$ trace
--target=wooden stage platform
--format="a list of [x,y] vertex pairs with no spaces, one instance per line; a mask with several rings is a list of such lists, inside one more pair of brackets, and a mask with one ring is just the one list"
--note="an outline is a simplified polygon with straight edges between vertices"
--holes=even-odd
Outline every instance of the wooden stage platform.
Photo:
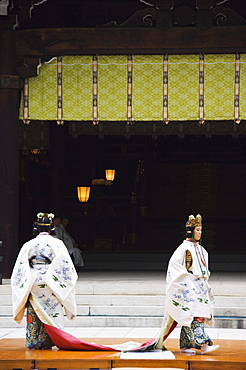
[[[124,359],[120,358],[120,352],[114,351],[70,351],[54,349],[50,350],[28,350],[25,346],[25,339],[2,339],[0,342],[0,369],[5,370],[20,369],[24,370],[37,369],[94,369],[110,369],[123,367],[158,368],[176,368],[192,370],[246,370],[246,340],[216,340],[214,344],[219,344],[220,348],[211,354],[203,355],[198,354],[191,356],[179,353],[179,339],[168,339],[165,346],[175,355],[175,359],[133,359]],[[128,339],[124,338],[120,339],[104,338],[83,338],[83,341],[92,342],[99,344],[116,344],[123,343],[127,341],[136,341],[142,343],[149,339],[138,338]]]

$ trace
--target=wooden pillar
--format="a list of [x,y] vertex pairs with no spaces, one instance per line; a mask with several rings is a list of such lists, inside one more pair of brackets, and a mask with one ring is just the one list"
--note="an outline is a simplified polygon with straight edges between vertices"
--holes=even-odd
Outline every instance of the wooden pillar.
[[18,244],[18,210],[19,206],[18,201],[18,162],[19,158],[18,145],[18,117],[19,99],[20,79],[16,72],[17,67],[15,53],[15,36],[13,30],[0,30],[0,239],[3,243],[0,253],[3,257],[3,262],[0,262],[0,272],[4,278],[9,278],[11,273],[14,262],[20,246]]

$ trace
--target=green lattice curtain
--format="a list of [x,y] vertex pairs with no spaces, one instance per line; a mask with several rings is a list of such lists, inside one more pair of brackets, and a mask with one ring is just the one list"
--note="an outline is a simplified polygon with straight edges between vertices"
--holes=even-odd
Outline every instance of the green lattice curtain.
[[124,121],[128,122],[147,121],[184,121],[197,120],[201,122],[208,120],[233,120],[237,122],[246,118],[246,54],[195,54],[193,55],[130,55],[66,56],[54,58],[40,66],[38,76],[33,78],[25,79],[20,108],[20,118],[27,122],[31,120],[57,120],[59,124],[65,121],[91,121],[95,123],[102,121]]

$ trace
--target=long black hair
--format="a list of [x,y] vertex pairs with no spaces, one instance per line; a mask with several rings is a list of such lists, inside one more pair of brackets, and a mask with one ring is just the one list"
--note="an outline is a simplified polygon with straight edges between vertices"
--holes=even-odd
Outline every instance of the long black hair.
[[192,238],[190,239],[194,238],[194,232],[195,226],[186,226],[186,231],[185,238]]

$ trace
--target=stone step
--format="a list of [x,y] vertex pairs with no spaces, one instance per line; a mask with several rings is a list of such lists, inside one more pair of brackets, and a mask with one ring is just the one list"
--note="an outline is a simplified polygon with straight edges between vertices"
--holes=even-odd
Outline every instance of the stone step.
[[[165,292],[166,288],[165,282],[159,282],[151,284],[150,283],[146,284],[142,282],[132,282],[126,281],[122,282],[108,281],[93,282],[89,281],[79,281],[76,286],[76,295],[100,295],[98,296],[107,295],[113,295],[120,296],[118,295],[137,296],[165,296]],[[246,297],[246,285],[244,284],[234,283],[236,284],[230,283],[230,284],[221,286],[219,282],[210,281],[210,284],[214,293],[215,297]],[[11,287],[8,283],[8,285],[0,285],[0,296],[5,295],[11,295]]]
[[[125,327],[153,327],[157,328],[161,326],[162,321],[162,317],[125,317],[118,317],[114,316],[110,317],[96,316],[77,316],[76,320],[71,321],[65,318],[65,327],[81,327],[81,331],[85,327]],[[214,328],[219,328],[246,329],[246,318],[239,318],[235,317],[231,318],[219,317],[215,318],[215,323]],[[0,328],[17,328],[26,327],[26,322],[24,317],[21,324],[15,323],[12,318],[7,317],[0,321]]]
[[[134,306],[145,305],[145,306],[150,305],[154,305],[156,306],[165,304],[165,295],[159,296],[153,296],[145,295],[147,296],[125,295],[98,295],[76,294],[76,301],[77,305],[88,305],[92,306],[96,305],[107,306],[116,306],[114,305],[120,306],[124,305],[125,306],[130,306],[130,305]],[[7,294],[1,297],[3,298],[0,303],[0,306],[7,306],[12,305],[12,298],[11,294]]]
[[[78,315],[76,320],[72,322],[65,318],[66,326],[87,327],[160,327],[165,307],[165,272],[156,274],[152,272],[149,274],[145,271],[141,273],[123,273],[93,272],[89,273],[85,271],[81,273],[76,286],[76,298]],[[214,292],[216,305],[215,310],[215,327],[228,328],[246,328],[246,284],[240,283],[240,276],[234,274],[232,275],[216,273],[210,281],[210,284]],[[0,285],[0,293],[1,297],[0,308],[0,327],[9,327],[14,328],[21,327],[25,327],[25,319],[20,325],[15,323],[12,318],[12,302],[10,280],[3,280],[3,285]]]
[[[165,294],[163,294],[164,286],[156,284],[150,295],[147,294],[146,289],[142,290],[143,286],[134,282],[118,282],[118,284],[112,281],[90,282],[92,281],[83,282],[79,281],[77,286],[76,293],[77,310],[79,318],[94,318],[111,320],[113,327],[116,319],[121,320],[126,320],[124,326],[128,326],[128,322],[132,317],[142,319],[140,318],[149,317],[149,327],[153,318],[161,318],[163,314],[165,306]],[[245,320],[246,316],[246,294],[240,296],[240,292],[244,290],[244,286],[237,285],[232,289],[226,289],[226,295],[222,296],[222,292],[217,285],[219,295],[215,295],[216,306],[215,309],[215,316],[219,317],[234,318]],[[5,318],[12,318],[12,303],[11,288],[9,284],[0,286],[0,292],[2,299],[0,303],[0,317],[4,318],[3,326],[6,322]]]
[[[96,306],[105,306],[107,307],[116,306],[120,307],[125,306],[158,306],[163,307],[165,304],[165,295],[158,295],[160,296],[152,295],[100,295],[76,294],[76,300],[77,306],[87,306],[91,307]],[[232,307],[237,309],[242,307],[246,307],[246,296],[215,296],[215,304],[216,308],[223,307]],[[12,304],[12,297],[10,293],[3,295],[0,303],[0,307],[11,306]]]
[[[114,316],[123,317],[142,317],[146,316],[153,317],[162,317],[165,309],[164,305],[158,306],[146,306],[142,305],[138,306],[103,306],[99,305],[91,306],[84,305],[82,306],[77,306],[77,316],[101,316],[110,317]],[[246,307],[239,307],[232,306],[228,307],[216,307],[214,312],[215,316],[226,317],[230,318],[231,317],[246,318]],[[0,317],[5,319],[7,317],[12,317],[13,313],[12,306],[0,306]]]

